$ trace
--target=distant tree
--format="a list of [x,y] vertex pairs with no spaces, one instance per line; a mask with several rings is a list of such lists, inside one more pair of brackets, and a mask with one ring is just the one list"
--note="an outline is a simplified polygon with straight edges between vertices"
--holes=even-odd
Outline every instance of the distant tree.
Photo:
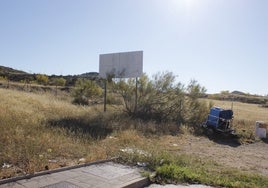
[[7,81],[7,77],[5,76],[0,76],[0,80]]
[[0,76],[0,81],[4,81],[7,82],[6,88],[9,88],[9,80],[7,76]]
[[66,82],[66,80],[62,77],[58,78],[53,78],[52,80],[52,84],[58,86],[65,86]]
[[47,85],[49,80],[48,76],[44,74],[37,74],[36,76],[36,80],[38,84],[40,84]]
[[230,94],[229,90],[224,90],[220,92],[221,94],[225,95]]
[[73,102],[76,104],[88,105],[89,103],[89,99],[93,99],[102,95],[102,88],[94,81],[80,78],[76,81],[74,89],[72,91],[72,95],[74,98]]
[[66,82],[67,81],[63,78],[62,77],[58,78],[52,78],[52,80],[50,84],[57,86],[56,87],[55,94],[57,97],[58,93],[58,86],[65,86]]

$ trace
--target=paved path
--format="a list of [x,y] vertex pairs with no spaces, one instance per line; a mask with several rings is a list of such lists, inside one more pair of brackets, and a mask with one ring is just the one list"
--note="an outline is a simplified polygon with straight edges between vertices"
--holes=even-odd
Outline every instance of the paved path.
[[18,188],[118,188],[122,187],[133,188],[143,187],[148,185],[148,180],[140,175],[140,171],[138,168],[130,167],[115,163],[111,162],[107,162],[93,165],[76,168],[58,172],[20,180],[9,183],[3,184],[2,185],[0,181],[0,188],[11,188],[9,187]]

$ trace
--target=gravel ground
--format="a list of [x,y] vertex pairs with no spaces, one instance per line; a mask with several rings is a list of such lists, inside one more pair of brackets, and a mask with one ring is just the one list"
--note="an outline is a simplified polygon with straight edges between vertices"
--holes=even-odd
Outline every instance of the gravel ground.
[[178,153],[184,153],[196,156],[202,158],[213,160],[217,162],[226,166],[236,168],[245,172],[261,174],[268,177],[268,143],[260,141],[250,144],[243,144],[241,145],[236,142],[237,141],[225,139],[210,140],[205,137],[197,137],[190,135],[186,136],[176,137],[167,136],[162,138],[161,142],[167,147],[168,147],[174,151],[178,151]]

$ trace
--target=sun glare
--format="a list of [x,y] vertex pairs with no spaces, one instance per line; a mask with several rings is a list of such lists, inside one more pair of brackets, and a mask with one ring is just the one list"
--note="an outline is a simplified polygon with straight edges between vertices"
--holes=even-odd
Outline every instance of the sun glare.
[[185,6],[189,8],[193,6],[194,6],[195,1],[194,3],[195,0],[184,0],[184,2]]
[[181,6],[187,9],[188,10],[190,10],[197,5],[198,1],[199,0],[171,0],[173,6]]
[[200,0],[169,0],[168,3],[169,1],[170,11],[171,9],[174,15],[174,13],[177,14],[184,15],[188,18],[193,18],[197,16],[194,16],[198,14],[203,10],[204,6],[204,1],[200,2]]

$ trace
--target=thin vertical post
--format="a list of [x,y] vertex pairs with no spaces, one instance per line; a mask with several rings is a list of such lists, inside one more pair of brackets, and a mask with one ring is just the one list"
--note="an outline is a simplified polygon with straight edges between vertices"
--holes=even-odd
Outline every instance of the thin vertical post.
[[233,110],[233,106],[234,98],[232,95],[232,97],[231,110]]
[[138,91],[138,80],[137,79],[139,78],[136,77],[136,84],[135,97],[135,114],[137,111],[137,105]]
[[9,77],[9,73],[6,75],[8,75],[7,78],[7,88],[9,88],[9,84],[10,82]]
[[107,101],[106,103],[107,99],[107,80],[105,80],[104,91],[104,112],[106,112],[107,108],[106,110],[106,105]]
[[57,98],[57,96],[58,84],[56,84],[56,91],[55,94]]

